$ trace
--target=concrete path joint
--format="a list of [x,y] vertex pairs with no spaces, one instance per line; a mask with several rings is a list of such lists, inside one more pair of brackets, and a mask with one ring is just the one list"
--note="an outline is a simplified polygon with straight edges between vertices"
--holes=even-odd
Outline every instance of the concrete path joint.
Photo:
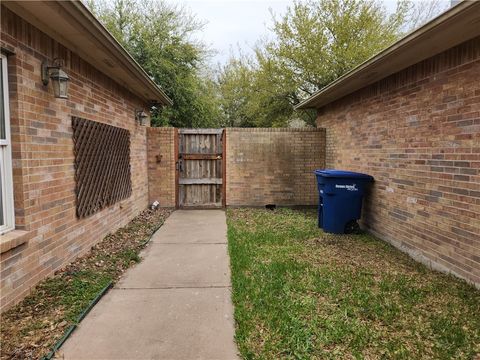
[[230,268],[227,247],[227,230],[225,213],[220,210],[190,210],[174,212],[152,238],[149,244],[142,254],[143,261],[128,271],[110,292],[100,300],[61,349],[60,359],[161,359],[178,360],[205,359],[238,359],[237,349],[234,340],[233,308],[231,298]]

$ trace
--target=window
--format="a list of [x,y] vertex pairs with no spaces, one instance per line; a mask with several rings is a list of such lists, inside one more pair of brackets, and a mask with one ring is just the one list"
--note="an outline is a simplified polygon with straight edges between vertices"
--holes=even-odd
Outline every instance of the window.
[[1,53],[0,60],[0,235],[14,228],[14,215],[13,192],[11,150],[10,133],[10,123],[7,67],[7,58]]

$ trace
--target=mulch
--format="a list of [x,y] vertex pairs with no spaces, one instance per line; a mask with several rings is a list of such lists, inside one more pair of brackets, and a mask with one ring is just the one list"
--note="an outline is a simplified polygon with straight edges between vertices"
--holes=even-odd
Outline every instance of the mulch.
[[111,234],[107,235],[102,241],[93,246],[90,252],[78,258],[60,270],[56,272],[54,276],[40,282],[24,300],[1,315],[0,342],[0,359],[38,359],[47,354],[90,301],[98,294],[98,290],[110,281],[116,282],[127,269],[140,260],[139,254],[153,233],[161,226],[173,210],[167,209],[159,209],[144,211],[124,227]]

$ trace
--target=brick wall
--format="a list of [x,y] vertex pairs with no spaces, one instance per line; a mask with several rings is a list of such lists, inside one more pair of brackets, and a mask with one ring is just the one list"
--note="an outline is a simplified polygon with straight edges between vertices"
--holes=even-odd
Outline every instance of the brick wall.
[[325,129],[254,129],[228,128],[226,135],[226,167],[227,193],[226,200],[227,206],[264,206],[268,204],[275,204],[279,206],[310,205],[316,204],[318,200],[315,177],[313,171],[319,168],[324,168]]
[[365,207],[363,224],[372,232],[407,252],[417,259],[438,269],[451,272],[480,285],[480,37],[417,64],[320,109],[317,125],[327,130],[327,167],[365,172],[374,176],[376,181]]
[[[2,248],[0,264],[1,305],[2,311],[23,298],[36,283],[89,249],[96,242],[128,221],[148,205],[147,187],[146,128],[136,125],[133,110],[147,106],[141,100],[91,66],[74,53],[53,40],[2,6],[1,11],[1,46],[14,52],[8,58],[14,186],[16,231],[0,236]],[[77,116],[129,129],[131,138],[131,156],[132,194],[129,198],[85,219],[76,219],[75,206],[73,154],[71,116]],[[51,84],[45,88],[41,82],[40,68],[42,60],[52,61],[54,57],[64,59],[65,69],[71,80],[68,100],[54,98]]]
[[149,195],[149,202],[159,201],[161,207],[175,207],[176,203],[175,198],[175,172],[176,154],[175,150],[176,128],[147,128],[148,163]]

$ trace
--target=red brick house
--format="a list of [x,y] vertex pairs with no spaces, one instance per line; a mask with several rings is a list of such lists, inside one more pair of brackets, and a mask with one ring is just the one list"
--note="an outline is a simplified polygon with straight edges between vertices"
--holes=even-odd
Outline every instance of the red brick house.
[[453,273],[480,286],[480,1],[464,1],[338,79],[299,105],[299,109],[314,108],[318,110],[317,126],[326,128],[326,167],[365,172],[375,176],[375,183],[364,207],[363,225],[369,231],[436,269]]
[[[148,205],[147,151],[145,115],[153,104],[166,105],[172,102],[85,7],[81,2],[57,1],[15,2],[1,1],[1,51],[0,184],[1,307],[3,311],[24,297],[35,284],[87,250],[108,233],[125,224]],[[94,186],[85,181],[81,184],[84,168],[91,171],[85,178],[94,180],[106,165],[113,164],[111,173],[101,175],[110,182]],[[103,159],[104,163],[95,165],[88,151],[98,151],[94,159]],[[85,199],[85,208],[79,208],[77,199]],[[121,143],[108,143],[110,139],[123,139]],[[94,146],[108,142],[107,147]],[[115,179],[124,179],[118,185]]]

